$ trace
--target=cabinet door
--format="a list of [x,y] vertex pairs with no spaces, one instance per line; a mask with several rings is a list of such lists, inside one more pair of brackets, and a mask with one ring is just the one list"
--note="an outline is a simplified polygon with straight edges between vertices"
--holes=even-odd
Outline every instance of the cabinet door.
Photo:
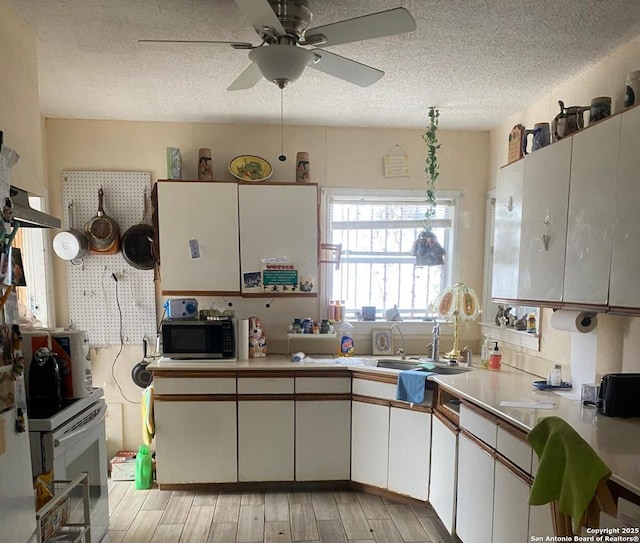
[[[572,138],[566,138],[557,143],[536,151],[524,159],[524,179],[522,205],[522,222],[520,246],[520,258],[518,278],[518,299],[523,300],[535,300],[561,302],[563,288],[568,204]],[[548,235],[548,244],[543,243],[543,235]]]
[[273,400],[255,401],[239,400],[238,405],[238,469],[239,481],[292,481],[294,477],[294,400]]
[[[427,500],[428,496],[431,435],[431,413],[424,412],[401,408],[391,407],[390,412],[388,481],[388,490],[422,500]],[[409,465],[412,469],[407,469]]]
[[637,278],[638,258],[640,251],[640,190],[638,190],[638,172],[640,172],[640,154],[638,150],[638,141],[640,141],[640,108],[636,107],[622,114],[622,121],[618,175],[615,193],[615,203],[612,256],[611,261],[609,304],[615,306],[640,308],[640,289]]
[[156,429],[157,482],[163,484],[209,483],[237,482],[237,464],[236,401],[156,401],[154,405]]
[[434,415],[432,423],[431,472],[430,476],[429,501],[443,524],[449,533],[453,533],[454,526],[455,512],[456,479],[457,461],[458,435],[448,424],[441,421],[438,417]]
[[613,194],[615,189],[621,121],[622,116],[618,115],[576,134],[573,140],[567,234],[567,241],[564,286],[564,302],[605,305],[608,301],[613,219],[615,210]]
[[456,532],[459,538],[465,543],[491,543],[492,539],[493,496],[494,490],[494,459],[489,452],[461,433],[459,438],[457,488],[456,523]]
[[531,541],[528,537],[529,531],[529,510],[528,499],[530,487],[526,482],[503,464],[499,459],[495,461],[495,482],[493,512],[493,543],[509,543]]
[[382,488],[387,488],[388,451],[389,437],[389,407],[383,405],[354,401],[352,401],[352,439],[351,462],[351,480]]
[[351,402],[347,400],[310,400],[308,401],[296,401],[295,468],[297,481],[349,480],[350,474]]
[[[275,185],[261,184],[259,185],[239,185],[240,235],[241,270],[243,274],[262,270],[263,264],[260,259],[272,257],[287,257],[290,263],[298,272],[298,283],[307,278],[312,288],[311,292],[317,293],[318,277],[318,205],[316,185]],[[255,290],[243,285],[243,293]],[[269,288],[265,283],[264,288]]]
[[[158,213],[162,290],[163,294],[190,293],[196,292],[211,293],[240,293],[239,259],[238,206],[237,184],[231,183],[179,182],[158,182]],[[197,243],[199,255],[192,253],[193,239]]]
[[524,167],[524,160],[520,160],[514,163],[504,167],[499,171],[496,189],[495,226],[492,289],[492,297],[498,299],[516,299],[518,292],[518,281],[522,212],[522,198]]

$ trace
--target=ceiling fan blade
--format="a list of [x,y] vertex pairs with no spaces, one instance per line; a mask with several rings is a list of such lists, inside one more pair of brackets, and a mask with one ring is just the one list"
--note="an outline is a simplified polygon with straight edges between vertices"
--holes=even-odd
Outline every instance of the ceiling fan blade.
[[211,41],[209,40],[143,40],[138,40],[139,45],[140,44],[146,45],[161,44],[200,45],[229,45],[236,49],[253,49],[253,44],[246,42]]
[[287,33],[273,10],[267,0],[235,0],[235,2],[243,13],[249,18],[257,32],[262,36],[264,29],[268,28],[273,30],[277,36],[283,36]]
[[[416,29],[416,23],[409,11],[403,8],[392,9],[309,29],[305,34],[305,41],[300,44],[308,43],[320,47],[324,47],[382,37],[410,32]],[[322,42],[314,41],[315,36],[322,36],[326,39]]]
[[251,63],[236,79],[227,89],[229,91],[249,89],[256,85],[262,77],[261,71],[256,63]]
[[309,64],[309,67],[363,87],[369,86],[377,81],[384,75],[383,71],[371,67],[357,62],[353,60],[319,49],[314,49],[311,51],[321,59],[318,62]]

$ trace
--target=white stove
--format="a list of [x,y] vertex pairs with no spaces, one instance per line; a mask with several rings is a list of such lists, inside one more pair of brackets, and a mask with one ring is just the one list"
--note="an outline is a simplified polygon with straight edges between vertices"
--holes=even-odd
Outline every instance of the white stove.
[[58,480],[71,480],[83,472],[87,472],[89,476],[90,508],[90,543],[98,543],[106,533],[108,526],[107,472],[105,425],[106,404],[103,398],[103,389],[95,388],[84,398],[63,401],[59,404],[28,403],[27,409],[32,466],[34,476],[53,469],[53,479]]

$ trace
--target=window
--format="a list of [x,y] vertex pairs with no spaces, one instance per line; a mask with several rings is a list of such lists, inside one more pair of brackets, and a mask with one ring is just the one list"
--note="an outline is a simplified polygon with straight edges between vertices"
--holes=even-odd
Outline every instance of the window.
[[[44,327],[53,325],[53,309],[50,302],[51,296],[51,276],[47,238],[47,230],[42,228],[29,228],[25,227],[19,229],[12,245],[21,250],[25,276],[27,287],[16,287],[19,315],[22,322],[40,323]],[[29,203],[35,209],[42,210],[42,198],[29,196]]]
[[413,243],[423,226],[426,207],[424,191],[384,191],[341,189],[324,189],[323,194],[326,242],[343,246],[339,269],[328,265],[323,268],[323,301],[336,300],[344,301],[346,318],[353,319],[357,318],[363,306],[376,306],[376,318],[383,319],[385,311],[396,305],[403,319],[424,319],[430,315],[436,296],[458,276],[458,256],[456,248],[456,223],[461,192],[439,192],[435,217],[432,221],[432,229],[447,252],[444,266],[416,267],[411,251]]

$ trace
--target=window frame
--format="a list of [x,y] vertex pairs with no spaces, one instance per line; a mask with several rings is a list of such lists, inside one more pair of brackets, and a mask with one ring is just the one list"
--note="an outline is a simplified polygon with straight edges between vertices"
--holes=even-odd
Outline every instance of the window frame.
[[[331,200],[338,197],[343,198],[366,199],[386,199],[391,198],[424,201],[425,197],[424,190],[410,189],[380,189],[358,188],[339,188],[327,187],[321,189],[321,239],[329,243],[331,227],[330,222],[330,208]],[[454,209],[451,225],[452,232],[451,245],[454,250],[447,255],[448,272],[444,282],[451,285],[459,281],[461,257],[461,236],[464,192],[460,190],[443,190],[437,192],[437,199],[451,201]],[[321,285],[319,294],[320,312],[324,316],[324,310],[328,305],[331,298],[333,266],[329,264],[323,264],[320,271]]]

